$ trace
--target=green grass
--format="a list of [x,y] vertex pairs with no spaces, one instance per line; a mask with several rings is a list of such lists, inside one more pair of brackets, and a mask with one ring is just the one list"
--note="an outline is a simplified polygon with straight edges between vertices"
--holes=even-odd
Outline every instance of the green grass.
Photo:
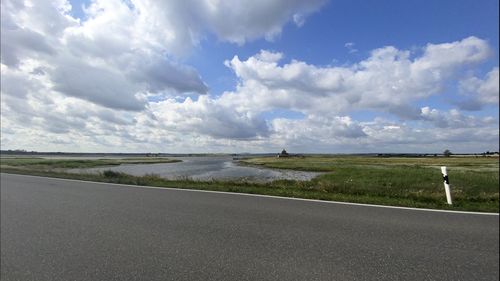
[[390,157],[386,158],[382,157],[352,156],[308,156],[306,157],[293,157],[287,158],[265,157],[245,159],[241,162],[248,164],[260,165],[271,168],[277,168],[310,171],[319,171],[328,172],[336,170],[339,167],[346,166],[399,166],[422,167],[436,167],[445,166],[459,168],[466,168],[472,170],[488,170],[498,172],[499,165],[498,158],[490,157],[398,157]]
[[[279,180],[268,183],[253,183],[241,181],[219,181],[167,180],[154,175],[136,176],[107,170],[99,174],[80,174],[68,173],[65,169],[76,168],[86,168],[144,161],[151,163],[148,158],[82,160],[22,158],[1,160],[1,172],[7,172],[127,184],[235,192],[315,199],[426,208],[494,212],[499,212],[499,171],[498,158],[458,158],[453,157],[417,158],[344,157],[325,157],[279,158],[269,157],[246,159],[243,163],[247,165],[255,165],[276,168],[326,172],[310,181]],[[442,164],[448,166],[454,204],[450,206],[446,204],[441,173],[439,168]],[[156,159],[160,161],[168,161],[168,159]]]
[[447,166],[451,185],[454,204],[452,208],[456,209],[499,212],[499,167],[498,158],[482,157],[478,158],[472,157],[393,158],[344,156],[345,157],[330,157],[278,158],[272,157],[247,159],[242,162],[247,164],[275,168],[327,172],[311,180],[310,184],[314,189],[329,194],[341,194],[347,197],[368,197],[373,199],[373,203],[384,204],[392,201],[396,205],[427,205],[442,208],[445,201],[444,190],[440,166]]
[[107,166],[115,166],[123,164],[140,164],[163,163],[169,163],[178,162],[181,160],[165,158],[135,158],[113,159],[60,159],[38,158],[6,158],[2,157],[0,160],[0,164],[2,168],[15,168],[27,170],[45,170],[64,169],[85,168],[89,168]]

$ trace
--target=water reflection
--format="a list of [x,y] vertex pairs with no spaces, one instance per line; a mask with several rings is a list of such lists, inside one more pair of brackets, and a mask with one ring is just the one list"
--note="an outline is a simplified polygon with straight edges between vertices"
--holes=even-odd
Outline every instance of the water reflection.
[[154,174],[167,179],[182,179],[205,180],[242,180],[256,182],[266,182],[280,179],[303,180],[310,180],[321,173],[299,171],[272,169],[243,166],[239,166],[236,161],[233,161],[231,157],[170,157],[182,160],[184,162],[170,163],[148,164],[122,165],[118,166],[86,169],[76,169],[71,171],[76,172],[85,172],[96,173],[108,170],[125,173],[137,176],[149,174]]

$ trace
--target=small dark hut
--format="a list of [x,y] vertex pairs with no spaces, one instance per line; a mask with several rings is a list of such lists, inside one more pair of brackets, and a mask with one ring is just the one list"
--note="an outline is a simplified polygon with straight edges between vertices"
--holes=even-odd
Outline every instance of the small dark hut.
[[288,157],[290,156],[284,148],[281,152],[282,153],[277,154],[277,156],[278,158],[283,157]]

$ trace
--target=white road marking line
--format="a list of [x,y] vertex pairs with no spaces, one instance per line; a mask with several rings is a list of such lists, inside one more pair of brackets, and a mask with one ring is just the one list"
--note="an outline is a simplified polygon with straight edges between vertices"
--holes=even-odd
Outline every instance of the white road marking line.
[[432,209],[392,206],[357,203],[311,199],[266,195],[242,193],[235,192],[215,191],[205,190],[189,189],[166,187],[146,186],[140,185],[122,184],[102,182],[98,182],[81,180],[60,178],[40,176],[16,174],[5,173],[1,173],[1,175],[17,176],[22,177],[27,177],[42,178],[63,181],[98,184],[103,185],[109,185],[126,187],[150,189],[171,190],[193,192],[200,192],[222,194],[244,196],[260,197],[278,199],[312,202],[331,204],[335,204],[356,206],[371,207],[395,209],[409,210],[433,212],[452,213],[461,214],[482,215],[499,216],[499,213],[477,212],[447,210]]

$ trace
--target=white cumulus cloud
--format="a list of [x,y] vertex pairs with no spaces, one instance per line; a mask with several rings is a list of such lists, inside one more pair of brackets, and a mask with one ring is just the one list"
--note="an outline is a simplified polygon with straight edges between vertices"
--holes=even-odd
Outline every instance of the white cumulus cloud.
[[498,106],[499,102],[499,68],[495,66],[491,71],[487,73],[485,78],[481,79],[476,77],[472,77],[465,79],[460,82],[460,88],[462,92],[468,99],[464,101],[459,102],[458,104],[462,109],[469,110],[479,110],[485,106],[490,105],[494,105]]
[[[318,66],[293,58],[289,62],[285,53],[264,50],[244,60],[237,56],[225,62],[239,80],[235,90],[222,93],[212,93],[195,68],[183,62],[191,50],[208,36],[214,36],[219,40],[239,44],[260,38],[275,39],[286,24],[304,25],[307,17],[322,7],[324,0],[305,1],[295,0],[255,1],[190,0],[176,1],[129,0],[93,0],[84,9],[84,16],[81,20],[71,16],[71,5],[66,0],[6,1],[1,2],[1,120],[1,147],[46,150],[121,152],[126,151],[201,152],[266,151],[288,147],[310,152],[333,151],[406,150],[410,148],[442,151],[442,145],[453,142],[464,149],[498,143],[498,118],[467,115],[457,109],[443,110],[421,105],[429,98],[441,94],[448,84],[456,84],[462,74],[490,57],[491,49],[484,39],[469,37],[454,42],[431,44],[422,47],[418,56],[390,45],[373,50],[368,57],[358,62],[341,66]],[[460,87],[464,96],[482,106],[498,104],[498,66],[483,78],[469,77],[462,80]],[[375,117],[370,121],[359,121],[355,116],[359,110],[392,117],[387,120]],[[300,112],[300,118],[291,118],[286,114],[267,118],[266,113],[282,109],[286,112]]]
[[264,51],[243,61],[237,56],[226,62],[240,80],[237,92],[228,92],[221,98],[233,102],[242,108],[257,110],[276,108],[282,108],[294,110],[309,114],[316,112],[333,112],[337,114],[344,114],[352,110],[365,109],[389,112],[406,119],[419,119],[420,109],[412,106],[412,102],[440,93],[445,85],[461,70],[465,69],[470,65],[484,61],[490,54],[490,47],[486,41],[475,37],[469,37],[456,42],[440,44],[430,44],[424,47],[422,55],[412,58],[409,51],[402,50],[389,46],[373,50],[368,58],[352,65],[338,67],[334,66],[320,67],[296,60],[280,65],[283,54]]

